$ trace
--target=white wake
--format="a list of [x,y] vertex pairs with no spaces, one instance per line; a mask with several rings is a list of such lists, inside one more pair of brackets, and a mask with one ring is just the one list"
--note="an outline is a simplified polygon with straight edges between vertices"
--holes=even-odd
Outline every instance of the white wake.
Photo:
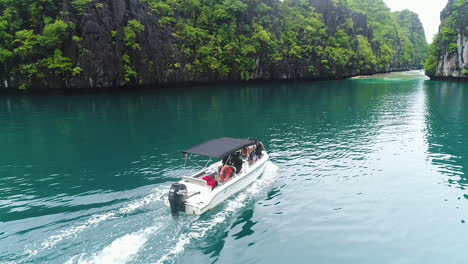
[[38,249],[26,249],[25,252],[28,256],[26,259],[27,260],[41,252],[48,249],[54,248],[58,244],[64,240],[70,238],[76,237],[80,233],[91,228],[96,227],[100,223],[112,218],[124,217],[124,216],[133,212],[154,202],[161,201],[167,192],[167,186],[160,186],[160,187],[153,189],[150,195],[147,196],[130,203],[119,209],[113,211],[95,215],[92,216],[83,222],[63,230],[47,238],[41,242]]
[[113,241],[110,245],[106,247],[101,251],[96,253],[91,256],[87,256],[86,253],[81,254],[71,258],[64,264],[99,264],[103,263],[110,264],[122,264],[126,263],[132,259],[140,249],[147,241],[149,237],[157,231],[159,227],[157,226],[153,226],[140,231],[125,235]]
[[195,222],[189,227],[190,232],[182,235],[174,247],[173,247],[156,262],[156,264],[162,264],[168,262],[184,251],[187,245],[194,239],[199,239],[205,237],[207,233],[219,225],[226,222],[231,215],[246,205],[249,198],[257,194],[265,187],[271,184],[276,178],[278,167],[270,161],[268,161],[262,176],[244,191],[239,194],[235,199],[228,202],[224,210],[216,214],[208,220]]

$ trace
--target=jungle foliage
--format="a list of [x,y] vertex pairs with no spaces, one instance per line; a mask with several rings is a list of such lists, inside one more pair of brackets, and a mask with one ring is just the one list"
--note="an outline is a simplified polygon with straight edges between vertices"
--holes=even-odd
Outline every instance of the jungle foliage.
[[[413,38],[409,25],[419,18],[413,13],[392,13],[382,0],[183,0],[139,0],[150,7],[152,14],[159,18],[159,27],[170,29],[173,49],[181,52],[171,66],[173,70],[182,70],[193,75],[209,73],[246,80],[255,78],[259,63],[274,65],[281,63],[291,68],[305,63],[309,76],[345,76],[419,66],[425,58],[427,49],[423,31]],[[65,55],[65,43],[79,43],[81,39],[79,28],[72,22],[66,22],[67,12],[73,12],[81,18],[91,7],[98,9],[106,8],[102,0],[71,0],[72,11],[63,12],[60,1],[50,0],[0,0],[0,77],[7,82],[13,79],[24,89],[33,85],[47,86],[51,80],[67,83],[83,71],[74,63],[75,59]],[[123,77],[128,82],[139,77],[132,63],[131,55],[142,50],[137,38],[147,29],[139,20],[129,19],[125,27],[120,30],[123,34],[122,42],[129,49],[121,56]],[[331,1],[334,7],[365,15],[372,34],[365,34],[356,26],[352,15],[334,25],[327,24],[323,14],[313,7],[315,2]],[[451,40],[453,34],[448,30],[441,36]],[[116,30],[110,34],[114,42],[119,39]]]
[[398,13],[392,13],[382,0],[333,0],[335,7],[346,7],[354,12],[366,14],[369,24],[374,31],[374,38],[369,38],[356,32],[353,19],[349,18],[332,29],[324,23],[324,17],[312,7],[315,1],[299,0],[271,1],[249,0],[141,0],[149,5],[155,13],[161,17],[160,24],[172,26],[176,29],[175,37],[189,59],[180,65],[188,70],[196,72],[215,71],[226,74],[239,71],[243,79],[250,79],[255,69],[255,61],[259,58],[266,58],[274,63],[286,60],[292,64],[299,59],[307,58],[311,61],[309,71],[321,75],[325,72],[335,74],[349,67],[353,67],[358,74],[389,70],[397,68],[421,67],[427,56],[427,45],[422,27],[413,43],[410,38],[412,33],[408,25],[415,18],[420,25],[417,15],[405,10],[406,18],[401,20]]
[[[424,66],[428,75],[432,76],[436,75],[437,70],[437,66],[442,55],[446,53],[449,55],[457,55],[459,51],[458,42],[457,44],[459,32],[467,37],[468,33],[466,30],[466,11],[468,7],[468,0],[453,0],[448,3],[446,8],[443,12],[443,18],[438,33],[434,38],[432,43],[429,48],[429,58],[425,61]],[[468,72],[465,68],[460,70],[462,76],[468,76]]]
[[55,79],[66,82],[81,71],[79,67],[74,67],[70,58],[63,55],[64,42],[67,38],[72,37],[70,33],[74,31],[74,25],[63,21],[59,16],[60,8],[56,0],[25,0],[21,1],[11,0],[0,0],[0,64],[3,68],[0,73],[4,80],[7,75],[13,73],[13,76],[17,76],[20,88],[25,89],[35,83],[42,85],[47,85],[51,75]]

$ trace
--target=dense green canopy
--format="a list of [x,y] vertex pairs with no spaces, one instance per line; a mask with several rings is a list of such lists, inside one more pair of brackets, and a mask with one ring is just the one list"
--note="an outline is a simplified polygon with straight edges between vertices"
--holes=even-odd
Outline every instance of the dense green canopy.
[[[434,37],[433,42],[430,46],[430,55],[424,65],[426,70],[426,74],[432,77],[443,77],[468,78],[468,69],[465,68],[464,61],[460,59],[463,55],[463,51],[466,47],[465,40],[468,35],[468,31],[467,27],[468,23],[468,0],[449,0],[449,1],[446,7],[442,12],[441,23],[438,34]],[[464,47],[460,46],[459,44],[464,45]],[[445,67],[445,72],[442,71]]]
[[[158,27],[170,33],[166,36],[173,52],[169,61],[136,60],[135,56],[142,52],[141,41],[149,24],[130,17],[124,27],[106,33],[112,36],[112,45],[123,45],[127,48],[120,54],[116,54],[121,60],[122,81],[133,85],[143,80],[137,66],[144,64],[153,72],[158,71],[162,77],[169,72],[182,72],[194,80],[208,74],[215,74],[217,78],[245,80],[270,78],[274,73],[265,74],[264,71],[278,72],[288,79],[313,78],[336,78],[400,69],[420,67],[425,56],[427,48],[422,27],[416,14],[406,11],[392,13],[382,0],[202,0],[138,0],[152,10],[146,15],[158,17]],[[92,55],[92,51],[81,43],[85,36],[79,22],[84,15],[91,15],[109,6],[106,0],[69,0],[71,9],[63,10],[63,1],[45,0],[0,0],[0,77],[7,82],[13,81],[18,87],[27,88],[36,83],[46,86],[51,82],[62,82],[66,87],[76,78],[86,79],[88,72],[79,65],[80,58]]]

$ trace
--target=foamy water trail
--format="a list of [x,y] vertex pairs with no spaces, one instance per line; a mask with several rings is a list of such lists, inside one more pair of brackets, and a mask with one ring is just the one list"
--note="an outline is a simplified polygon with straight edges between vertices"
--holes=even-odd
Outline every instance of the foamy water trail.
[[132,260],[132,259],[148,240],[150,236],[156,232],[159,228],[159,226],[153,226],[140,231],[125,235],[113,241],[110,245],[106,247],[101,251],[96,253],[91,256],[88,256],[84,253],[76,256],[67,261],[66,264],[99,264],[103,263],[110,264],[123,264],[128,262]]
[[132,212],[153,202],[160,201],[162,201],[165,196],[167,195],[169,188],[168,186],[161,186],[152,190],[151,194],[141,199],[131,203],[120,209],[119,209],[118,213],[121,214],[128,214]]
[[205,237],[207,233],[219,225],[226,222],[227,219],[236,211],[246,205],[246,201],[251,197],[258,193],[266,186],[272,183],[276,178],[278,167],[269,160],[262,176],[233,200],[228,202],[224,210],[216,214],[210,220],[194,222],[188,229],[192,231],[182,235],[174,247],[172,248],[155,263],[158,264],[162,264],[168,262],[184,251],[187,245],[194,239],[199,239]]
[[[228,202],[223,210],[213,216],[210,220],[202,221],[195,221],[187,226],[188,233],[182,234],[174,246],[167,251],[156,263],[160,264],[168,262],[184,251],[186,247],[192,240],[202,238],[219,225],[225,222],[232,214],[245,205],[248,199],[259,192],[276,178],[276,174],[277,166],[270,162],[268,162],[263,175],[255,182],[244,191],[237,195],[235,199]],[[21,262],[26,262],[32,257],[45,250],[53,248],[61,242],[67,239],[75,237],[80,233],[89,229],[94,228],[106,220],[123,217],[154,202],[162,201],[167,194],[169,187],[164,185],[156,188],[148,195],[133,202],[129,203],[118,209],[108,212],[92,216],[79,224],[63,230],[56,234],[49,237],[42,241],[38,249],[25,251],[29,255]],[[144,246],[148,239],[157,232],[160,228],[159,226],[153,226],[140,231],[128,234],[116,239],[109,245],[100,251],[91,255],[85,253],[74,256],[65,263],[69,264],[111,263],[126,263],[132,260]]]
[[71,227],[60,231],[59,233],[51,236],[46,239],[41,243],[39,248],[34,250],[29,249],[25,250],[25,251],[28,256],[26,260],[47,249],[50,249],[62,241],[69,238],[77,236],[80,233],[90,228],[94,227],[100,223],[112,218],[122,217],[139,209],[153,202],[162,201],[163,197],[167,194],[168,187],[164,186],[160,186],[160,187],[153,189],[150,195],[147,196],[130,203],[121,208],[117,210],[100,214],[94,215],[80,224]]

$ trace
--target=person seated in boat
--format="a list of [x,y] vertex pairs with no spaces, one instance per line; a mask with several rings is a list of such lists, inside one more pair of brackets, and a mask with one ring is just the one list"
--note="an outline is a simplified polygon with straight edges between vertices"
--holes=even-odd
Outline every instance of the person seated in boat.
[[256,159],[255,152],[255,146],[252,146],[252,151],[251,151],[249,156],[247,160],[248,160],[250,166],[251,165],[254,163],[255,163]]
[[250,155],[254,150],[254,146],[249,146],[242,148],[242,156],[247,159],[248,159]]
[[242,155],[249,163],[251,165],[253,164],[255,160],[254,153],[255,149],[255,145],[251,145],[253,146],[248,146],[243,148],[242,151]]
[[225,166],[225,165],[230,166],[234,166],[234,162],[235,158],[236,158],[234,153],[233,153],[228,156],[222,159],[222,165]]
[[242,164],[243,162],[241,157],[241,153],[238,151],[233,154],[231,158],[232,160],[232,167],[233,165],[236,169],[236,173],[239,174],[242,168]]
[[228,163],[230,156],[228,156],[222,159],[222,165],[225,166],[223,165],[228,165]]
[[242,163],[241,152],[239,151],[234,153],[233,153],[229,156],[223,159],[222,162],[223,166],[221,167],[220,174],[220,178],[221,182],[225,182],[229,180],[235,173],[239,174],[242,168]]
[[260,159],[262,156],[262,151],[266,151],[265,147],[263,143],[259,141],[258,140],[255,146],[255,155],[257,159]]

